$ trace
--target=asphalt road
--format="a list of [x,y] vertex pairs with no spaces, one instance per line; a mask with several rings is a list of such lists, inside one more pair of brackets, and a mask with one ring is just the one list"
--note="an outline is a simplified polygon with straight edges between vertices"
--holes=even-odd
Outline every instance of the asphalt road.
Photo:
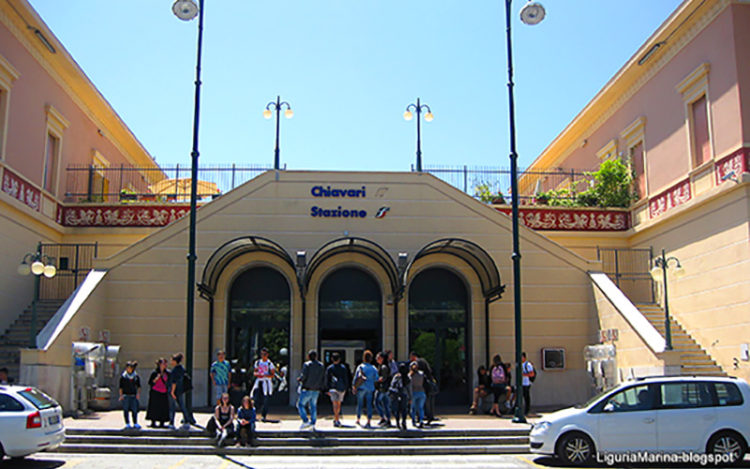
[[[153,455],[89,454],[51,454],[40,453],[21,460],[6,460],[0,463],[0,468],[46,469],[69,468],[86,469],[193,469],[202,468],[229,469],[418,469],[544,469],[564,467],[555,459],[528,454],[522,455],[412,456],[361,456],[293,457],[251,456],[229,457],[200,455],[194,456],[169,455],[157,456]],[[750,468],[750,456],[739,467]],[[642,468],[663,466],[633,465],[628,467]],[[612,466],[600,465],[595,467],[611,467],[620,468],[624,466]],[[667,467],[693,467],[695,466],[665,466]]]
[[465,469],[528,469],[537,467],[533,461],[535,457],[531,455],[451,456],[389,456],[379,457],[375,456],[293,457],[249,457],[191,456],[169,455],[160,456],[150,455],[127,455],[113,454],[109,455],[37,454],[23,460],[5,461],[0,467],[5,468],[43,469],[68,468],[85,469],[91,468],[102,469],[188,469],[205,468],[228,469],[342,469],[346,468],[359,469],[399,469],[416,468],[435,469],[440,468]]

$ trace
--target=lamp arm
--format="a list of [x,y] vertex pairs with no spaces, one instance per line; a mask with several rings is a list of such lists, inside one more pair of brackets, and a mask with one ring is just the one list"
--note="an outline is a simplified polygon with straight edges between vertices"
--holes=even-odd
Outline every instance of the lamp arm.
[[412,110],[417,111],[417,107],[414,103],[410,104],[406,107],[406,111],[410,111]]
[[431,109],[430,109],[429,105],[425,104],[422,104],[421,107],[421,109],[426,109],[427,111],[427,112],[431,113]]
[[274,107],[277,112],[279,109],[275,101],[272,101],[268,103],[266,107],[266,110],[273,110],[270,108]]

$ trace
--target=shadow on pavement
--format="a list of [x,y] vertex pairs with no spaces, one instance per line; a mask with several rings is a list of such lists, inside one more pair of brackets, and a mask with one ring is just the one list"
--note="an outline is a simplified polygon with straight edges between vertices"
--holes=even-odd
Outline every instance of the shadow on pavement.
[[[715,465],[709,464],[702,466],[695,464],[648,464],[644,463],[640,464],[628,464],[616,463],[612,466],[602,463],[596,463],[584,467],[605,468],[619,468],[621,467],[628,468],[693,468],[698,467],[713,468],[735,467],[740,468],[750,468],[750,460],[747,455],[741,464],[730,466],[723,464]],[[528,460],[539,466],[552,468],[575,467],[583,467],[581,466],[568,466],[563,463],[559,459],[547,456],[527,456]]]
[[229,466],[232,467],[238,467],[248,469],[254,469],[253,467],[245,464],[229,456],[224,455],[220,456],[220,457],[226,461],[230,462],[233,466]]
[[51,469],[63,466],[67,462],[60,460],[37,460],[31,457],[20,459],[10,459],[8,458],[0,459],[0,465],[3,469],[8,468],[40,469]]

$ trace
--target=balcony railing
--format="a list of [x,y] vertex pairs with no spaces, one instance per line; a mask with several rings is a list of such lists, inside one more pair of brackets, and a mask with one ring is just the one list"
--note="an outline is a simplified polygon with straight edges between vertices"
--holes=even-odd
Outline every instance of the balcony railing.
[[[172,202],[183,203],[189,201],[191,188],[191,167],[178,164],[170,167],[148,168],[126,166],[103,168],[91,165],[73,165],[66,168],[66,188],[64,202],[71,203],[99,202],[104,203],[122,202],[127,203],[136,201],[165,203]],[[207,200],[227,192],[270,169],[270,166],[228,164],[230,165],[214,165],[199,167],[197,190],[199,200]]]
[[[126,166],[103,168],[91,165],[76,165],[66,168],[66,186],[64,203],[104,203],[155,202],[164,203],[189,201],[191,182],[190,167],[179,165],[157,168],[153,167],[145,168]],[[425,171],[470,195],[474,196],[477,186],[484,185],[494,194],[502,193],[507,197],[510,185],[510,170],[497,167],[465,166],[434,166],[426,166]],[[198,198],[204,201],[230,191],[271,168],[266,165],[247,165],[228,164],[201,166],[198,171]],[[547,172],[533,171],[521,172],[519,176],[524,182],[521,197],[522,202],[529,203],[536,193],[564,187],[573,187],[576,183],[587,179],[583,172],[575,170],[556,170]]]

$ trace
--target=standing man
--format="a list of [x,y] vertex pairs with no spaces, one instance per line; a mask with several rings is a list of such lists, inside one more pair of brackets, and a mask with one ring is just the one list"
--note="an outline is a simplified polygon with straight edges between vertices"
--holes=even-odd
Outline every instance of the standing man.
[[217,353],[217,361],[213,362],[210,368],[210,374],[214,389],[214,402],[219,402],[220,399],[223,393],[228,393],[228,389],[232,374],[231,371],[231,364],[225,359],[226,355],[224,350],[219,350]]
[[525,415],[529,414],[530,410],[530,394],[531,382],[535,377],[536,373],[532,363],[527,360],[525,352],[522,352],[522,381],[523,395],[525,411]]
[[376,357],[378,372],[378,380],[376,384],[376,392],[375,397],[376,407],[381,418],[378,426],[391,427],[391,406],[389,392],[392,376],[386,352],[379,352]]
[[[312,349],[308,353],[308,361],[303,364],[301,376],[298,379],[301,389],[300,395],[298,401],[298,408],[302,423],[300,429],[314,429],[317,418],[317,402],[320,392],[324,390],[326,384],[325,380],[326,374],[324,365],[317,358],[317,354],[316,350]],[[307,408],[309,404],[310,418],[308,421]]]
[[268,348],[262,347],[260,353],[261,358],[254,363],[254,372],[255,380],[252,392],[256,406],[261,408],[261,421],[266,422],[268,407],[268,401],[273,392],[273,378],[275,374],[275,366],[269,358]]
[[340,416],[342,403],[349,385],[349,370],[341,361],[341,357],[339,352],[333,352],[332,357],[333,362],[326,370],[326,379],[328,394],[331,400],[334,414],[334,427],[341,427],[342,425]]
[[418,370],[423,372],[425,378],[425,382],[424,386],[426,395],[425,410],[425,417],[428,424],[437,419],[434,412],[435,398],[438,391],[437,387],[437,383],[429,363],[423,358],[419,357],[415,351],[410,351],[410,364],[416,362],[417,364]]
[[174,429],[174,419],[178,406],[183,415],[183,419],[182,430],[189,430],[190,426],[196,424],[191,411],[186,405],[184,395],[186,391],[184,384],[186,373],[185,369],[181,364],[184,356],[180,351],[171,357],[171,363],[172,369],[169,377],[168,386],[170,398],[170,423],[169,428]]

